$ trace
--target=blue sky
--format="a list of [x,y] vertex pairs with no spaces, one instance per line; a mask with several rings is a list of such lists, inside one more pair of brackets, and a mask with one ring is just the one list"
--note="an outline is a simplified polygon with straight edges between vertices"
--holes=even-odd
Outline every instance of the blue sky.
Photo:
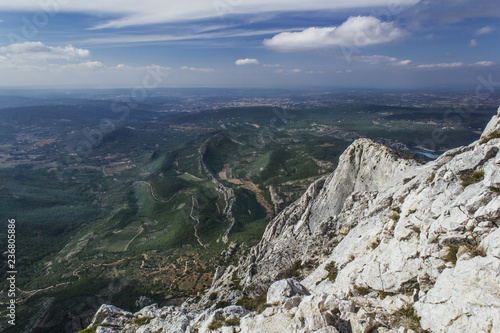
[[394,88],[473,87],[481,76],[500,82],[500,5],[497,0],[436,0],[432,1],[404,0],[273,0],[187,0],[183,1],[159,0],[18,0],[0,4],[0,86],[63,87],[91,87],[96,88],[141,86],[146,76],[155,73],[161,86],[176,87],[326,87]]

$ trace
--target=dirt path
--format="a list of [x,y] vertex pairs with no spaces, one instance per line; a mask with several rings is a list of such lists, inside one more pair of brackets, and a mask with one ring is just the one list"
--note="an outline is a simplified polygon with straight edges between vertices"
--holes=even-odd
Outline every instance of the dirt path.
[[195,206],[195,203],[197,206],[197,200],[192,195],[192,205],[190,214],[190,218],[194,220],[196,223],[194,227],[194,234],[198,242],[201,246],[206,248],[208,245],[203,244],[200,239],[197,232],[197,228],[200,222],[198,217],[194,216],[193,214]]

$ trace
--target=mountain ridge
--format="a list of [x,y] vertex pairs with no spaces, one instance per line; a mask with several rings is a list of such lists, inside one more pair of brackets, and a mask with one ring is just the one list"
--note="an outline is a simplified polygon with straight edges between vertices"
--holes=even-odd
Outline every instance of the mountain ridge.
[[[400,156],[396,151],[367,139],[358,139],[341,155],[337,169],[333,173],[314,182],[304,194],[269,223],[260,242],[236,266],[218,267],[211,286],[198,303],[186,303],[179,307],[159,307],[152,305],[134,314],[106,305],[101,306],[90,327],[96,327],[96,332],[312,332],[497,332],[500,325],[500,233],[498,226],[500,215],[500,138],[500,109],[486,127],[480,139],[468,145],[450,150],[435,160],[425,164]],[[266,308],[261,314],[233,304],[244,304],[241,299],[263,298],[267,289]],[[137,324],[137,318],[148,318],[147,323]]]

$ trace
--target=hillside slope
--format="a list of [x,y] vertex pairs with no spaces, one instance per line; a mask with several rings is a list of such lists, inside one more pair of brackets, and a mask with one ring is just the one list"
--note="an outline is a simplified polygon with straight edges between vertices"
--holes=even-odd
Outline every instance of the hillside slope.
[[[99,325],[97,332],[337,332],[500,332],[500,231],[498,227],[500,215],[500,138],[500,108],[499,114],[493,117],[479,140],[469,145],[450,150],[434,161],[421,165],[384,146],[365,139],[356,140],[343,154],[334,173],[313,183],[305,194],[270,222],[262,239],[240,263],[238,267],[220,267],[216,272],[212,286],[197,303],[186,303],[181,307],[157,308],[154,304],[134,314],[104,304],[94,318],[93,325]],[[261,311],[251,311],[233,304],[238,303],[251,309],[261,300]]]

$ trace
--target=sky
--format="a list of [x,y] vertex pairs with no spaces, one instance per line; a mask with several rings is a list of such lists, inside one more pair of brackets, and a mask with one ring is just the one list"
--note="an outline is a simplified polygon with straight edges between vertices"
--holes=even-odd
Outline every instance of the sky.
[[228,0],[18,0],[14,1],[0,0],[0,87],[85,88],[142,87],[256,87],[289,88],[318,87],[398,88],[475,87],[480,80],[490,82],[489,89],[500,89],[500,5],[497,0]]

